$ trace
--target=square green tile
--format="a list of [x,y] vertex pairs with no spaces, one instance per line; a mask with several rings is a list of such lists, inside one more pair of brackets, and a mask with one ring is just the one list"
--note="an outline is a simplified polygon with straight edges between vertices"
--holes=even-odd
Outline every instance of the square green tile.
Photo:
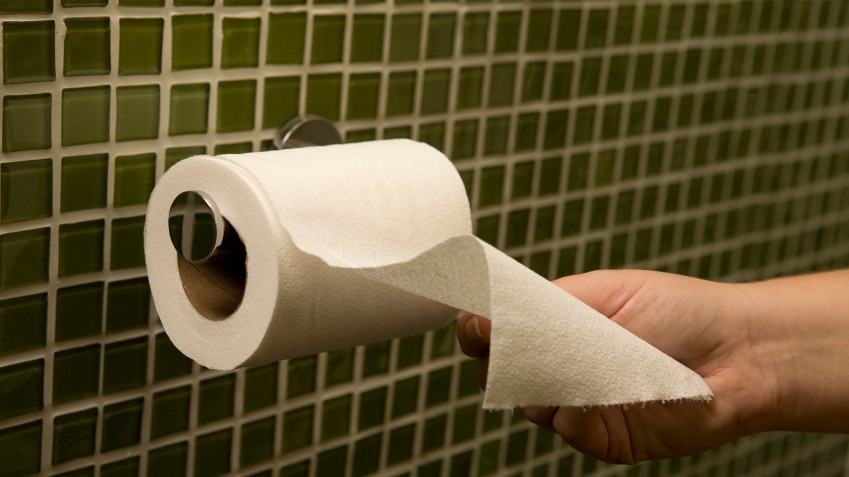
[[349,78],[348,101],[346,119],[371,119],[376,117],[379,100],[381,73],[360,73],[358,74],[351,74]]
[[546,116],[544,135],[543,148],[549,150],[562,148],[565,144],[569,118],[569,110],[557,110],[553,111],[549,111]]
[[635,22],[636,12],[636,7],[632,5],[619,5],[617,9],[616,16],[613,39],[613,45],[623,45],[630,44],[632,40]]
[[117,100],[116,141],[130,141],[157,138],[159,133],[160,93],[159,85],[142,85],[138,86],[117,87]]
[[126,7],[139,7],[146,8],[161,7],[165,5],[165,0],[119,0],[119,6]]
[[69,146],[105,142],[109,141],[110,130],[109,121],[111,91],[109,86],[96,86],[84,88],[64,89],[62,96],[62,146]]
[[321,442],[325,442],[347,435],[350,431],[351,411],[352,395],[344,395],[342,396],[325,401],[322,406],[321,429]]
[[432,123],[424,123],[419,126],[418,137],[419,140],[441,151],[444,151],[445,133],[445,123],[441,122],[436,122]]
[[55,334],[56,341],[60,342],[85,337],[99,335],[102,327],[103,295],[103,283],[95,282],[71,287],[61,288],[57,291]]
[[3,96],[3,129],[2,152],[13,152],[43,149],[48,149],[52,146],[51,125],[51,94],[44,94],[22,95],[18,96],[8,95]]
[[509,135],[510,123],[510,116],[500,116],[487,118],[485,130],[484,155],[498,155],[506,153]]
[[150,290],[146,276],[144,277],[109,283],[107,295],[106,332],[111,333],[127,330],[144,328],[148,326],[149,318]]
[[141,439],[142,413],[144,405],[143,397],[131,400],[112,404],[104,406],[100,452],[106,452],[131,446],[139,443]]
[[419,54],[422,25],[422,15],[418,13],[393,14],[391,25],[391,34],[389,50],[389,61],[392,63],[415,61],[419,60]]
[[166,171],[172,166],[183,159],[197,155],[202,155],[206,153],[206,149],[205,146],[186,146],[184,147],[179,147],[167,148],[165,151],[165,169]]
[[600,88],[602,59],[598,57],[584,58],[581,64],[581,68],[580,77],[578,85],[578,96],[583,97],[597,95]]
[[12,84],[51,81],[55,79],[55,25],[53,20],[45,21],[26,21],[22,22],[8,21],[3,22],[3,68],[4,84]]
[[172,85],[170,95],[169,130],[169,135],[202,134],[206,133],[208,128],[210,85],[206,83]]
[[147,355],[148,343],[147,336],[128,340],[107,344],[104,353],[104,364],[102,394],[109,394],[142,387],[146,384],[147,366]]
[[443,58],[448,58],[452,56],[454,51],[454,42],[457,19],[455,13],[434,13],[429,16],[429,22],[426,46],[426,58],[430,59]]
[[449,366],[429,372],[427,376],[427,386],[425,400],[426,407],[431,407],[445,403],[449,400],[451,392],[451,386],[453,371],[453,367]]
[[270,417],[243,424],[241,430],[240,455],[240,468],[245,468],[271,460],[274,456],[274,439],[276,423],[276,416],[270,416]]
[[104,219],[70,224],[64,224],[59,227],[59,256],[58,273],[59,277],[64,277],[82,274],[98,272],[103,269],[103,252],[105,224]]
[[263,366],[250,368],[245,371],[243,401],[243,409],[245,413],[273,406],[277,403],[278,393],[278,381],[279,367],[278,363],[273,363]]
[[0,419],[7,419],[33,412],[40,411],[43,407],[44,369],[44,359],[39,359],[0,368]]
[[62,158],[61,169],[61,212],[68,212],[105,207],[108,170],[108,154],[95,154],[93,155],[66,157]]
[[93,17],[89,18],[69,18],[65,19],[66,30],[64,48],[63,72],[65,77],[76,76],[99,75],[109,74],[111,70],[110,27],[110,21],[108,17]]
[[476,236],[493,246],[497,247],[500,223],[500,215],[496,214],[491,216],[479,218],[476,224],[475,231]]
[[586,35],[584,42],[584,49],[602,48],[606,46],[607,40],[607,36],[610,11],[606,9],[591,9],[589,12]]
[[233,443],[232,429],[227,429],[221,430],[198,436],[196,439],[195,451],[195,476],[199,477],[203,477],[226,474],[231,471],[231,450]]
[[481,100],[483,85],[484,67],[479,66],[475,67],[467,67],[460,70],[458,82],[457,105],[457,109],[461,110],[479,107],[481,104]]
[[465,14],[463,21],[462,44],[462,51],[463,55],[472,55],[483,54],[487,52],[488,36],[490,13],[485,12],[469,12]]
[[284,455],[312,445],[313,441],[314,425],[314,405],[310,405],[288,411],[283,414],[282,445],[282,454]]
[[156,336],[155,343],[154,382],[159,382],[191,374],[193,365],[192,360],[187,357],[176,348],[165,333],[160,333]]
[[201,382],[199,386],[199,396],[198,415],[197,419],[198,425],[203,425],[231,417],[234,413],[235,393],[235,374],[229,374],[220,377],[207,379]]
[[531,196],[532,191],[535,165],[533,161],[517,162],[513,168],[513,175],[511,195],[511,199],[515,200]]
[[9,233],[0,235],[0,292],[19,287],[46,283],[48,278],[49,256],[50,227]]
[[416,71],[401,71],[399,72],[390,72],[387,91],[386,110],[385,114],[388,116],[393,116],[409,114],[413,112],[415,100]]
[[552,25],[553,13],[551,9],[533,9],[529,12],[525,48],[526,52],[539,52],[548,51],[550,42]]
[[423,335],[416,335],[412,336],[406,337],[400,339],[396,359],[396,370],[401,370],[420,364],[422,361],[423,345]]
[[328,352],[327,354],[324,384],[325,388],[331,387],[349,382],[353,379],[354,359],[354,349],[344,349]]
[[224,17],[222,26],[223,34],[221,57],[221,67],[225,69],[232,68],[249,68],[258,66],[259,48],[260,18],[246,18]]
[[97,407],[76,412],[57,416],[53,419],[53,445],[52,464],[56,465],[76,459],[93,455],[95,451],[95,444],[98,412]]
[[555,63],[552,69],[550,93],[550,101],[559,101],[571,98],[572,78],[574,66],[572,62],[565,62],[563,63]]
[[[416,424],[412,423],[391,430],[389,434],[389,444],[387,450],[386,464],[390,466],[398,463],[407,461],[412,458],[416,431]],[[459,475],[468,475],[466,474],[456,474]]]
[[642,23],[639,34],[639,43],[652,43],[657,41],[659,36],[659,28],[661,13],[661,5],[648,5],[643,8]]
[[489,94],[487,103],[489,107],[507,106],[512,105],[514,101],[517,65],[514,63],[497,63],[492,65],[490,72]]
[[391,415],[393,419],[416,412],[418,405],[418,401],[420,376],[414,376],[396,382],[393,387],[393,394],[391,411]]
[[112,220],[110,266],[110,270],[115,270],[140,267],[144,266],[143,234],[144,228],[144,216],[116,219]]
[[426,70],[424,74],[423,85],[420,110],[422,114],[433,114],[447,111],[450,90],[451,76],[451,69],[437,69],[435,70]]
[[667,16],[667,24],[664,40],[669,41],[681,40],[683,37],[684,25],[684,21],[686,14],[687,5],[683,4],[679,4],[677,5],[672,5],[669,9]]
[[520,29],[522,21],[522,10],[516,11],[498,11],[496,18],[496,24],[495,43],[494,50],[496,54],[503,53],[512,53],[517,51],[520,37]]
[[578,45],[582,10],[576,9],[564,9],[559,11],[558,26],[555,41],[555,47],[557,51],[572,51],[577,49]]
[[702,37],[706,34],[709,4],[705,3],[693,5],[692,21],[690,27],[690,37],[695,38]]
[[470,119],[455,122],[454,127],[453,146],[451,154],[451,159],[455,161],[474,157],[476,153],[478,129],[478,119]]
[[270,13],[268,19],[268,46],[266,52],[266,64],[302,64],[304,59],[306,23],[307,19],[306,12],[286,12],[284,13]]
[[635,64],[632,91],[640,91],[647,90],[651,86],[653,66],[654,66],[654,55],[650,53],[637,55]]
[[553,206],[539,208],[537,211],[534,225],[534,229],[533,239],[534,243],[538,243],[550,240],[554,237],[554,224],[556,212],[556,208]]
[[298,115],[301,84],[300,76],[286,76],[282,77],[270,77],[265,79],[263,107],[263,128],[280,128],[286,121]]
[[2,0],[0,3],[0,14],[8,15],[23,14],[49,14],[53,12],[53,2],[50,0]]
[[357,427],[359,431],[382,425],[385,420],[385,414],[387,394],[386,386],[364,392],[360,395],[359,405]]
[[217,111],[216,132],[223,133],[250,130],[254,128],[255,105],[256,89],[257,85],[255,80],[235,80],[231,81],[222,81],[218,83],[217,100],[218,107]]
[[383,433],[378,433],[373,435],[360,439],[355,443],[352,469],[352,477],[361,477],[374,474],[379,470],[381,457],[382,441]]
[[384,35],[386,19],[385,14],[354,14],[353,19],[352,33],[351,40],[350,59],[352,63],[375,62],[380,62],[383,58]]
[[574,199],[568,201],[564,204],[561,229],[561,237],[565,237],[577,235],[577,234],[581,233],[584,203],[584,199]]
[[547,63],[543,61],[537,62],[529,62],[525,64],[521,89],[521,102],[524,103],[539,101],[543,99],[545,77],[547,72]]
[[627,135],[632,136],[640,135],[644,132],[646,124],[646,119],[647,101],[637,101],[630,104],[628,116],[628,123],[626,129]]
[[302,357],[289,360],[287,372],[287,397],[289,399],[314,392],[316,388],[317,358],[315,355]]
[[334,475],[345,475],[345,471],[347,462],[348,446],[344,445],[338,447],[320,452],[317,458],[316,471],[316,475],[325,475],[329,476]]
[[190,418],[191,386],[187,385],[176,388],[160,391],[153,394],[150,423],[150,438],[155,439],[179,433],[188,430]]
[[61,2],[62,6],[67,8],[84,7],[100,7],[108,5],[108,0],[62,0]]
[[467,406],[458,407],[453,410],[452,444],[457,444],[468,441],[474,438],[477,426],[477,418],[479,410],[477,405],[465,405]]
[[539,113],[533,112],[531,113],[523,113],[518,116],[516,124],[516,131],[514,145],[514,152],[528,151],[536,148],[539,125]]
[[140,461],[140,457],[136,456],[115,461],[100,465],[100,477],[131,477],[139,475]]
[[505,166],[484,167],[481,171],[480,187],[478,201],[478,206],[483,207],[500,204],[503,199],[503,194],[505,174]]
[[148,476],[152,477],[160,475],[179,476],[185,476],[188,459],[188,442],[179,442],[174,444],[153,449],[148,452]]
[[540,171],[537,189],[537,194],[541,197],[559,194],[561,191],[561,180],[563,173],[563,158],[558,157],[544,159],[540,164]]
[[279,477],[309,477],[310,473],[310,466],[311,460],[308,459],[285,466],[280,469]]
[[34,475],[39,473],[41,469],[42,420],[37,420],[0,430],[0,458],[4,463],[4,471],[9,475]]
[[121,18],[119,23],[120,35],[118,69],[119,75],[154,75],[161,73],[163,38],[163,27],[164,23],[162,18]]
[[328,73],[326,74],[315,74],[309,75],[307,79],[306,106],[307,113],[319,115],[333,121],[340,120],[342,75],[335,73]]
[[364,349],[362,371],[362,377],[366,378],[383,374],[388,372],[392,345],[392,341],[385,341],[366,345]]
[[172,35],[171,66],[174,71],[212,67],[213,20],[213,14],[192,15],[176,15],[171,17]]
[[117,207],[146,204],[154,186],[155,178],[156,155],[152,153],[129,156],[120,156],[115,159],[115,172],[113,205]]
[[52,159],[8,163],[0,165],[0,224],[18,222],[52,216]]
[[313,33],[310,59],[311,64],[340,63],[343,59],[346,19],[345,15],[317,15],[313,17]]

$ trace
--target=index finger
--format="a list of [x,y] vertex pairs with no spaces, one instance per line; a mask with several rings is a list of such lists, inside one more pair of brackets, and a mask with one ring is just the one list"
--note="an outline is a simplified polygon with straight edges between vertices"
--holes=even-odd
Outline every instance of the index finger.
[[461,349],[467,355],[474,358],[483,358],[489,355],[489,349],[491,329],[491,320],[471,314],[467,314],[459,319],[457,327],[457,334]]

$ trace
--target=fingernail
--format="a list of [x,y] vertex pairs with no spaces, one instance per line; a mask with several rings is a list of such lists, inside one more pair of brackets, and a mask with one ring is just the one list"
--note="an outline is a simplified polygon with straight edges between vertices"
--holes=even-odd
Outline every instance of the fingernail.
[[474,338],[476,340],[481,340],[482,336],[480,328],[478,316],[473,315],[471,319],[467,321],[465,326],[467,335]]

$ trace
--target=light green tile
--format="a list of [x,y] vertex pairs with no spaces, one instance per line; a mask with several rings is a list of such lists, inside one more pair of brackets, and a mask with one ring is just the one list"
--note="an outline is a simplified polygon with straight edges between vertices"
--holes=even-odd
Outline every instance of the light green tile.
[[174,71],[203,68],[208,68],[212,66],[213,18],[213,14],[193,14],[191,15],[176,15],[171,17],[172,35],[171,66]]
[[159,133],[160,99],[160,85],[142,85],[136,86],[117,87],[116,92],[117,100],[116,141],[130,141],[157,138]]
[[255,80],[233,80],[219,82],[217,88],[217,113],[216,128],[217,132],[222,133],[251,130],[254,126],[256,89],[257,85]]
[[110,132],[109,119],[111,90],[109,86],[95,86],[83,88],[64,89],[62,93],[62,145],[67,146],[105,142],[109,140]]
[[259,48],[260,18],[247,18],[225,17],[222,24],[223,33],[221,56],[221,67],[225,69],[234,68],[249,68],[258,66]]
[[209,104],[210,87],[208,83],[196,83],[172,85],[170,93],[169,124],[169,135],[200,134],[206,133],[208,128]]
[[31,150],[48,149],[52,145],[51,122],[51,94],[39,94],[15,96],[6,94],[3,98],[3,131],[2,148],[3,152],[13,152]]
[[141,75],[146,74],[153,75],[161,73],[164,21],[160,18],[121,18],[119,25],[120,33],[118,70],[120,75]]

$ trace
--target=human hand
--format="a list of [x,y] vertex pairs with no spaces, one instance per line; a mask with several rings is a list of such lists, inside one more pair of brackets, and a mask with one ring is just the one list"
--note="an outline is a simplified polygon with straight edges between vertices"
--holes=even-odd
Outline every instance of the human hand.
[[[745,435],[767,429],[778,400],[778,386],[771,360],[766,358],[757,343],[757,331],[753,329],[747,304],[749,299],[740,287],[658,272],[634,271],[600,271],[561,278],[554,283],[638,336],[695,371],[705,379],[715,396],[711,402],[670,402],[587,408],[563,407],[528,407],[521,410],[534,423],[554,430],[576,449],[604,461],[619,463],[635,463],[643,460],[687,455],[711,449]],[[459,320],[458,336],[461,347],[467,355],[480,359],[480,382],[485,387],[491,325],[488,319],[469,315]]]

